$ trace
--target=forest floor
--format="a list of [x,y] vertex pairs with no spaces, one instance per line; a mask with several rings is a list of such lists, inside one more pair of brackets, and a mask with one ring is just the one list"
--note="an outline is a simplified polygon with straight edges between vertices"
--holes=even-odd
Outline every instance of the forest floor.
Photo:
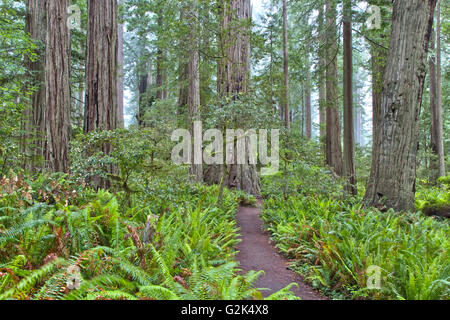
[[292,283],[297,283],[299,287],[293,287],[291,290],[295,295],[303,300],[327,300],[312,288],[304,283],[300,275],[289,269],[289,261],[280,254],[270,241],[270,237],[263,229],[263,223],[260,217],[261,211],[259,207],[241,207],[238,212],[237,216],[238,226],[241,229],[240,234],[241,241],[238,247],[237,259],[240,264],[240,268],[246,272],[253,270],[257,271],[264,270],[265,274],[258,279],[255,284],[255,288],[260,288],[271,289],[268,291],[263,291],[263,296],[266,297],[284,288]]

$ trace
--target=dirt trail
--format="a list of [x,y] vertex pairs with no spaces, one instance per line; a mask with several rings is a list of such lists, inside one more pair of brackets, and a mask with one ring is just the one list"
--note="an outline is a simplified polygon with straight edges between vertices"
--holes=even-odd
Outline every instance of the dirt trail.
[[316,292],[310,287],[303,283],[301,276],[294,272],[288,269],[288,260],[281,256],[275,247],[271,244],[269,235],[263,231],[262,222],[259,208],[245,207],[241,207],[237,215],[238,225],[241,229],[241,242],[238,246],[239,253],[237,255],[237,259],[240,263],[240,268],[247,272],[251,270],[265,270],[265,275],[260,277],[255,284],[257,288],[263,288],[272,289],[269,291],[263,291],[263,295],[267,296],[282,289],[295,281],[299,286],[291,289],[296,296],[304,300],[322,300],[326,299]]

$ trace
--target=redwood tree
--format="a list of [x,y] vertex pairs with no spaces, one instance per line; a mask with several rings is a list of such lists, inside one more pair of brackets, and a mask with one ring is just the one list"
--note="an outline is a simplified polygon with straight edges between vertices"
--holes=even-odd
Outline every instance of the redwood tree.
[[117,0],[88,0],[88,20],[87,43],[86,72],[86,102],[84,131],[87,133],[98,129],[103,130],[115,130],[118,126],[118,118],[117,114],[118,108],[117,89],[118,67],[117,57],[118,49],[118,11]]
[[438,0],[436,15],[436,27],[432,37],[432,49],[435,49],[435,55],[430,58],[430,98],[431,120],[431,147],[434,157],[431,161],[431,176],[434,183],[440,177],[445,176],[445,159],[444,150],[443,127],[442,93],[441,64],[440,25],[440,1]]
[[[200,61],[199,46],[199,33],[198,12],[196,7],[198,4],[197,0],[192,0],[189,12],[188,26],[190,31],[189,36],[188,54],[189,58],[187,70],[188,70],[188,79],[187,100],[190,132],[192,137],[194,137],[194,121],[201,121],[200,108],[200,84],[199,65]],[[190,173],[195,182],[203,182],[203,166],[199,163],[195,163],[195,158],[193,156],[191,164]],[[191,149],[195,151],[195,146]]]
[[326,6],[327,26],[328,30],[326,34],[326,55],[327,59],[326,64],[326,99],[327,103],[326,116],[326,156],[327,164],[339,175],[343,175],[343,169],[342,152],[340,127],[339,110],[338,82],[337,65],[337,59],[338,51],[337,38],[336,15],[337,17],[336,3],[332,0],[328,0]]
[[[84,131],[86,133],[98,130],[113,130],[117,129],[119,125],[118,116],[118,97],[117,93],[118,67],[118,9],[117,0],[88,0],[88,7],[87,55],[86,60],[86,98]],[[95,187],[103,188],[107,188],[111,185],[108,180],[97,177],[92,182]],[[102,145],[102,150],[104,154],[110,154],[111,150],[111,145],[107,143]],[[110,173],[116,173],[118,169],[109,164],[106,170]]]
[[347,180],[346,186],[346,190],[353,195],[357,195],[354,157],[354,141],[353,100],[353,54],[352,31],[352,6],[350,0],[344,0],[344,18],[343,27],[344,49],[343,55],[344,61],[343,63],[344,67],[344,174]]
[[38,139],[37,144],[37,154],[45,161],[42,167],[33,169],[47,169],[53,172],[66,172],[68,168],[68,156],[70,132],[70,32],[67,22],[69,17],[67,11],[71,1],[65,0],[49,0],[45,1],[39,0],[27,0],[27,28],[33,40],[37,41],[42,46],[39,51],[37,61],[29,63],[29,67],[34,73],[34,82],[38,89],[33,95],[32,108],[29,127],[36,131]]
[[286,0],[282,0],[283,12],[283,50],[284,72],[283,100],[284,108],[285,125],[289,130],[290,126],[290,117],[289,96],[289,67],[288,48],[288,44],[287,21],[287,4]]
[[427,53],[430,40],[435,8],[437,0],[398,0],[394,2],[391,39],[381,98],[380,123],[377,129],[378,133],[374,145],[373,162],[370,179],[365,197],[365,201],[370,205],[391,208],[398,210],[410,210],[415,208],[415,188],[419,122],[426,71]]
[[[219,45],[221,49],[221,56],[218,63],[218,92],[220,96],[234,100],[239,100],[242,95],[248,92],[250,76],[250,41],[247,23],[251,18],[251,0],[229,0],[219,2],[221,18],[221,42]],[[209,183],[221,183],[227,187],[239,189],[254,195],[259,195],[260,191],[260,182],[255,165],[250,164],[247,155],[246,164],[235,164],[223,167],[215,166],[208,167],[205,176],[205,180]],[[244,128],[246,124],[238,119],[231,119],[239,128]],[[249,151],[249,138],[246,138],[246,150]]]
[[320,138],[322,142],[325,142],[326,134],[326,80],[325,71],[326,67],[325,50],[325,46],[326,38],[324,24],[324,7],[325,6],[321,5],[319,10],[318,21],[318,25],[319,41],[320,45],[318,51],[318,56],[319,60],[318,67],[318,76],[319,98],[319,111],[320,133]]
[[118,63],[119,67],[118,74],[117,89],[118,103],[118,107],[117,111],[118,115],[118,126],[122,128],[124,127],[124,25],[119,23],[118,30]]

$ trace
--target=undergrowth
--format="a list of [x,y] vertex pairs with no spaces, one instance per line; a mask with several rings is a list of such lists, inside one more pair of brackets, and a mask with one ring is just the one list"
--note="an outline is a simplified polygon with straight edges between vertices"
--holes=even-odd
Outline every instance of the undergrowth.
[[[299,158],[286,170],[278,176],[263,179],[265,199],[263,217],[266,228],[271,232],[272,238],[282,253],[292,260],[292,268],[304,276],[307,282],[331,297],[339,299],[377,299],[448,300],[450,296],[450,242],[448,238],[450,231],[449,221],[444,218],[426,216],[426,209],[432,207],[448,207],[450,203],[448,185],[433,189],[422,187],[417,195],[417,206],[419,210],[415,213],[380,212],[379,210],[365,208],[362,203],[363,188],[357,197],[350,198],[343,192],[341,182],[325,169]],[[373,282],[378,271],[380,276],[380,282],[374,288]],[[445,184],[445,178],[440,181]]]
[[[242,276],[234,259],[238,233],[234,216],[240,201],[253,201],[241,194],[225,190],[221,206],[217,207],[218,188],[182,183],[163,174],[149,183],[141,184],[137,178],[128,185],[133,192],[119,192],[115,194],[103,190],[95,191],[62,175],[42,176],[32,179],[13,175],[0,181],[0,299],[79,300],[190,299],[225,299],[229,300],[252,299],[262,299],[261,291],[255,288],[253,283],[262,273],[254,271]],[[285,290],[269,298],[293,298],[291,293]]]

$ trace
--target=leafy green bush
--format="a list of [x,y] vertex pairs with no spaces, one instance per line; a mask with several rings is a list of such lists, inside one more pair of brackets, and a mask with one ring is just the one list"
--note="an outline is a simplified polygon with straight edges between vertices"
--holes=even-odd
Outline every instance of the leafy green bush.
[[439,182],[443,184],[447,189],[447,191],[450,187],[450,176],[447,176],[439,178]]
[[[74,176],[80,181],[89,182],[92,178],[99,177],[109,180],[114,183],[119,190],[129,190],[129,183],[133,176],[152,173],[163,166],[162,160],[170,159],[170,146],[166,146],[163,132],[151,129],[137,130],[127,130],[119,129],[115,131],[96,131],[86,135],[80,135],[72,142],[71,153],[71,159],[72,163],[71,170]],[[110,173],[109,166],[116,166],[119,173],[116,175]],[[104,151],[104,145],[110,145],[111,149],[111,153],[107,154]]]

